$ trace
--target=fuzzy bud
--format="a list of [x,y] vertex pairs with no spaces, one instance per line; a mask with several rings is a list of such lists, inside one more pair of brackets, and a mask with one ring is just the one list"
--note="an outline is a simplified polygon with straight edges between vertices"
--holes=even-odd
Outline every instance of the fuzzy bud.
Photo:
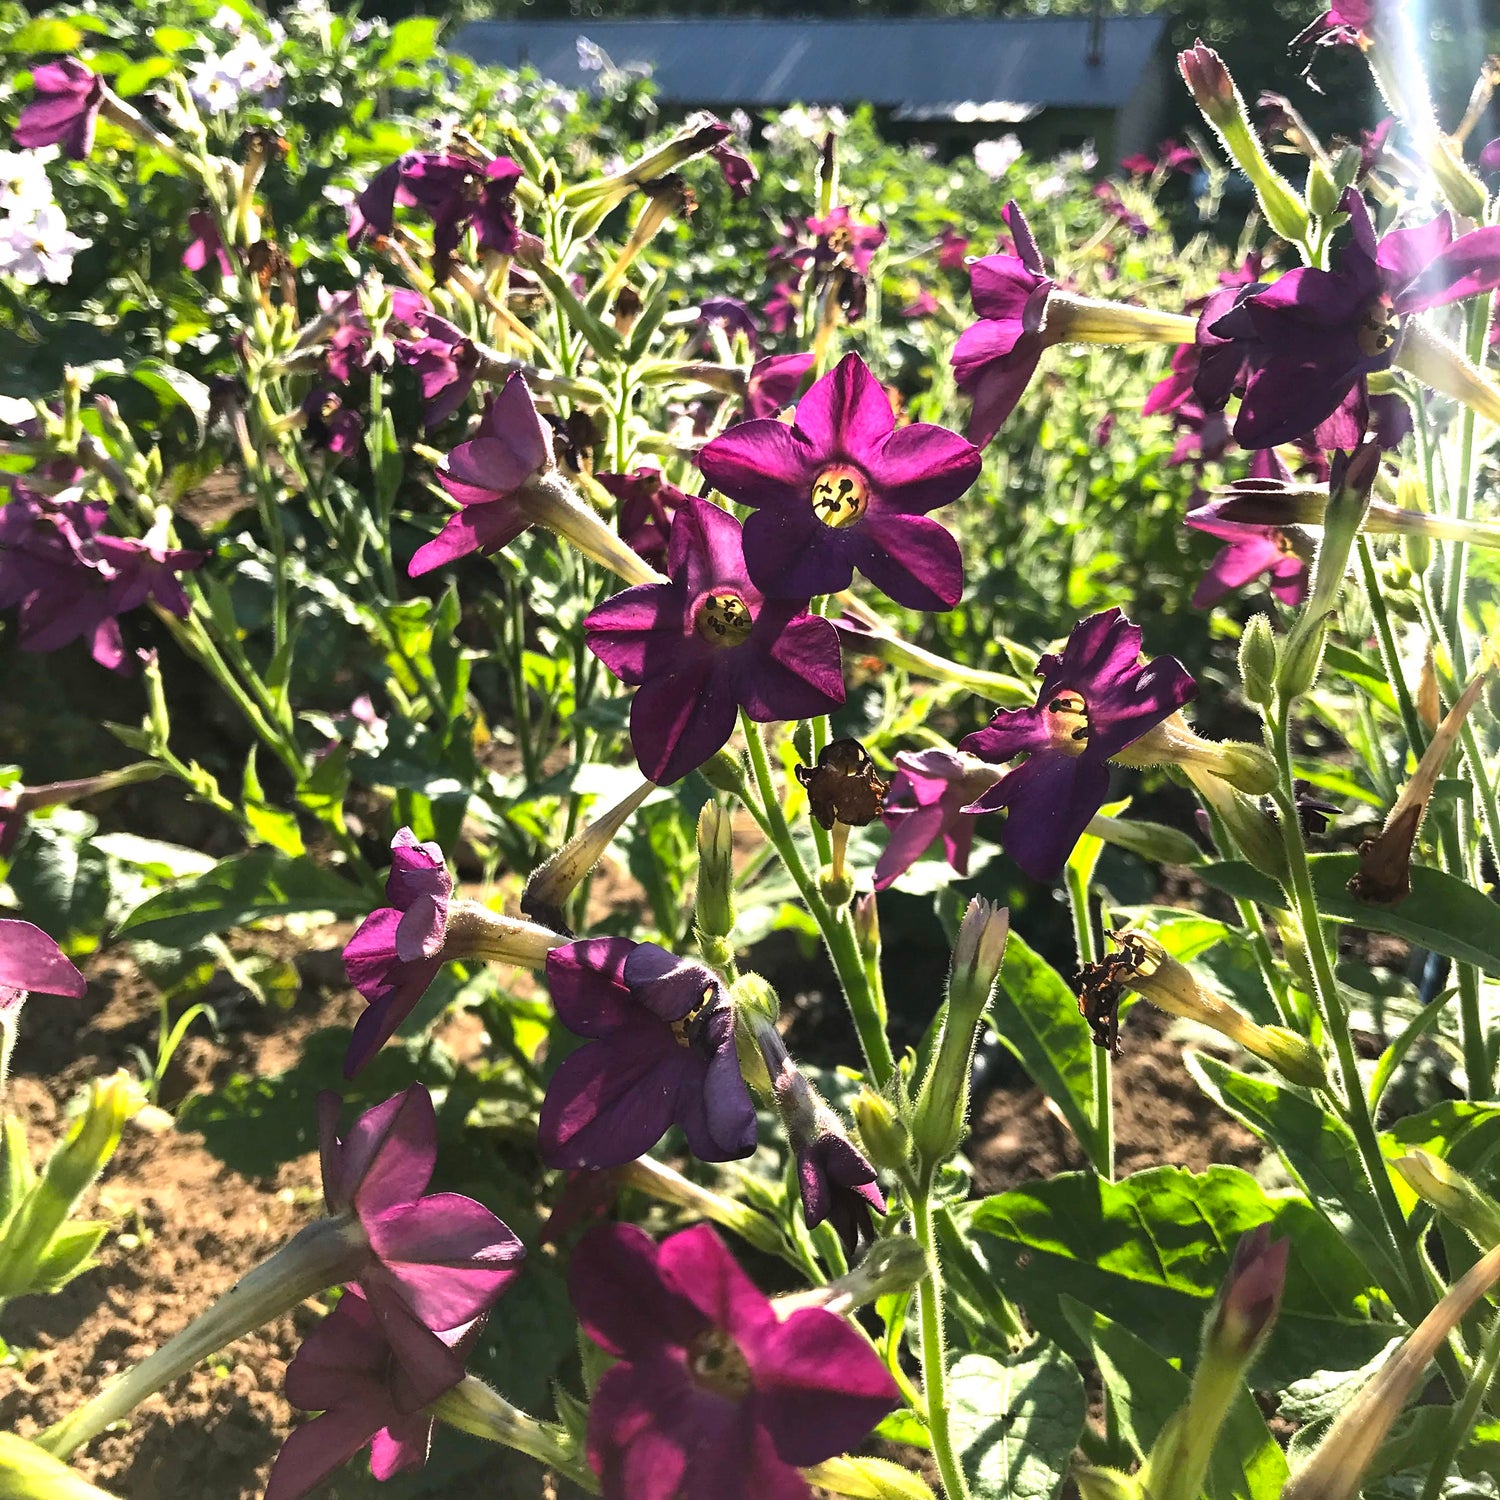
[[737,1054],[746,1083],[763,1096],[770,1096],[773,1081],[766,1067],[758,1041],[759,1032],[766,1029],[774,1029],[780,1014],[780,1002],[777,993],[767,981],[758,974],[750,973],[740,976],[729,989],[736,1022],[735,1038]]
[[1279,881],[1287,875],[1285,848],[1278,826],[1256,803],[1216,776],[1189,766],[1185,773],[1204,802],[1224,824],[1239,851],[1255,868]]
[[724,942],[733,932],[735,921],[733,894],[733,832],[731,815],[720,803],[710,800],[700,810],[697,832],[699,862],[695,909],[695,923],[700,947],[717,940],[716,948],[728,948]]
[[871,892],[855,901],[852,910],[852,916],[856,939],[862,959],[869,966],[878,965],[881,951],[881,941],[876,892]]
[[1289,701],[1309,691],[1318,678],[1327,641],[1328,625],[1326,617],[1312,621],[1307,629],[1296,631],[1288,640],[1280,665],[1277,681],[1277,688],[1283,699]]
[[1116,847],[1122,848],[1146,860],[1163,865],[1193,865],[1202,859],[1202,851],[1190,836],[1170,826],[1144,821],[1123,819],[1101,813],[1095,815],[1087,826],[1086,833]]
[[1310,165],[1307,182],[1307,201],[1312,213],[1322,219],[1330,218],[1338,209],[1341,192],[1330,171],[1322,162],[1314,160]]
[[1263,1344],[1270,1331],[1279,1310],[1285,1280],[1289,1247],[1287,1239],[1272,1241],[1268,1225],[1262,1225],[1242,1236],[1236,1247],[1223,1291],[1209,1327],[1207,1339],[1208,1347],[1242,1364],[1248,1363]]
[[1262,747],[1239,741],[1213,741],[1199,735],[1189,727],[1180,712],[1176,712],[1111,758],[1118,764],[1141,768],[1167,764],[1179,766],[1191,776],[1195,770],[1205,772],[1251,795],[1264,794],[1275,786],[1277,778],[1275,762]]
[[1469,1235],[1481,1250],[1489,1250],[1500,1244],[1500,1206],[1469,1179],[1442,1159],[1424,1150],[1417,1149],[1393,1162],[1395,1168],[1415,1193]]
[[1268,707],[1274,702],[1277,659],[1277,650],[1269,619],[1264,613],[1257,613],[1246,625],[1241,638],[1238,660],[1246,700],[1260,707]]
[[905,1177],[910,1171],[911,1133],[898,1113],[883,1096],[867,1088],[855,1097],[850,1107],[858,1134],[866,1153],[877,1167]]
[[1242,107],[1236,87],[1219,54],[1200,41],[1178,55],[1179,70],[1198,108],[1210,123],[1221,128],[1234,122],[1237,111]]

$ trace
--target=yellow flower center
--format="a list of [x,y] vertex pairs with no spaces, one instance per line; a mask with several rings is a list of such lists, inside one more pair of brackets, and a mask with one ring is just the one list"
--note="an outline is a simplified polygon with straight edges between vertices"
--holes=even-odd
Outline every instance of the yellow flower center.
[[1290,536],[1284,531],[1277,529],[1272,532],[1272,539],[1278,551],[1284,555],[1293,555],[1297,550]]
[[1369,302],[1363,313],[1356,334],[1357,343],[1362,353],[1369,359],[1383,355],[1391,349],[1396,339],[1396,320],[1392,300],[1389,296],[1383,294]]
[[1060,690],[1045,701],[1044,709],[1053,749],[1074,757],[1082,755],[1086,749],[1091,731],[1087,705],[1081,695],[1071,690]]
[[688,1048],[693,1046],[693,1027],[714,998],[714,987],[709,985],[704,988],[701,1000],[693,1009],[676,1021],[670,1023],[674,1038],[681,1047]]
[[730,647],[742,644],[753,630],[753,617],[744,600],[733,591],[718,591],[707,594],[698,605],[695,615],[695,626],[699,635],[714,646]]
[[869,507],[869,483],[860,471],[849,465],[833,465],[821,471],[813,482],[810,499],[815,516],[827,526],[837,529],[849,526],[860,519]]
[[719,1328],[708,1328],[693,1338],[688,1347],[688,1370],[696,1384],[714,1393],[733,1401],[742,1400],[750,1394],[753,1386],[749,1367],[742,1352],[730,1337]]

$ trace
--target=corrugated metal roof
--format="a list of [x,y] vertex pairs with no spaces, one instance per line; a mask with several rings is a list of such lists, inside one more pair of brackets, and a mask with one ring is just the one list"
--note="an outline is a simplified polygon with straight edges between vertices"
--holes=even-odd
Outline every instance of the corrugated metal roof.
[[1044,107],[1119,108],[1133,93],[1167,25],[1163,16],[1105,18],[1097,60],[1090,62],[1091,21],[1086,17],[954,18],[873,18],[849,21],[724,17],[667,17],[622,21],[478,21],[461,28],[454,45],[480,62],[530,66],[563,84],[585,86],[598,76],[580,68],[577,41],[583,36],[603,50],[616,66],[649,65],[664,101],[723,108],[866,102],[923,116],[951,114],[961,105],[1005,104],[1032,110]]

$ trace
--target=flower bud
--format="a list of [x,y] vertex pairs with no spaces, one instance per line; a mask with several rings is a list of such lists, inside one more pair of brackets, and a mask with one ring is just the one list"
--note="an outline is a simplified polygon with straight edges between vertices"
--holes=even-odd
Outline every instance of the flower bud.
[[603,857],[614,837],[638,808],[656,789],[654,782],[644,781],[637,789],[581,830],[528,877],[519,904],[523,914],[559,931],[568,931],[564,913],[568,900]]
[[1394,1160],[1393,1165],[1410,1187],[1425,1201],[1469,1235],[1481,1249],[1487,1251],[1500,1244],[1500,1206],[1469,1179],[1441,1158],[1421,1149],[1416,1149],[1404,1156]]
[[1200,41],[1178,55],[1179,70],[1197,106],[1210,124],[1220,127],[1233,123],[1237,111],[1242,107],[1236,87],[1219,54]]
[[1244,693],[1247,701],[1260,707],[1268,707],[1274,702],[1277,655],[1276,645],[1268,616],[1258,612],[1246,625],[1241,638],[1238,657]]
[[699,768],[699,774],[716,790],[738,796],[744,793],[746,786],[746,775],[743,757],[724,748],[719,751]]
[[911,1138],[909,1129],[898,1113],[882,1095],[866,1088],[856,1095],[850,1107],[858,1135],[866,1153],[876,1166],[903,1177],[908,1176],[910,1168]]
[[1212,1318],[1207,1335],[1207,1348],[1246,1365],[1264,1343],[1279,1310],[1286,1274],[1289,1240],[1271,1241],[1269,1225],[1262,1225],[1242,1236],[1236,1248],[1222,1294]]
[[950,969],[947,1002],[940,1038],[914,1107],[912,1133],[920,1172],[927,1183],[953,1154],[963,1139],[968,1106],[973,1056],[983,1018],[998,979],[1008,932],[1008,910],[975,896],[966,910],[954,947]]
[[1116,847],[1123,848],[1151,862],[1166,865],[1190,865],[1198,863],[1202,857],[1202,850],[1190,836],[1171,827],[1152,822],[1122,819],[1101,813],[1095,815],[1086,828],[1086,833]]
[[1256,803],[1218,777],[1190,765],[1185,769],[1189,780],[1203,801],[1224,824],[1240,853],[1258,870],[1279,881],[1287,875],[1285,847],[1278,826]]
[[733,830],[730,812],[716,801],[705,802],[700,812],[697,829],[699,863],[695,907],[695,926],[700,947],[710,944],[721,950],[727,950],[727,957],[711,966],[722,967],[732,956],[732,949],[725,941],[733,932],[735,921],[733,894]]
[[1295,631],[1286,643],[1281,659],[1276,688],[1284,700],[1291,700],[1309,691],[1318,678],[1327,641],[1328,623],[1325,617],[1313,620],[1307,628]]
[[1425,651],[1422,668],[1420,673],[1415,707],[1419,718],[1429,731],[1436,731],[1441,718],[1442,708],[1432,643],[1429,641]]
[[758,1038],[763,1029],[774,1030],[780,1014],[780,1002],[776,991],[759,974],[749,973],[739,977],[729,990],[735,1018],[735,1042],[742,1073],[747,1083],[762,1096],[771,1095],[773,1080],[764,1061]]
[[881,942],[876,893],[872,891],[853,904],[852,916],[856,939],[861,956],[867,966],[876,966],[880,962]]
[[1322,162],[1315,160],[1310,163],[1307,184],[1307,201],[1312,213],[1322,219],[1330,218],[1338,209],[1341,191],[1328,168]]

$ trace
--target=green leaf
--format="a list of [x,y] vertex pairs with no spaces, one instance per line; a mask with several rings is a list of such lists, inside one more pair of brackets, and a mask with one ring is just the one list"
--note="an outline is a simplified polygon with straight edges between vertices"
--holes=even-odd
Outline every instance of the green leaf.
[[367,914],[371,904],[368,892],[304,857],[294,858],[266,847],[223,861],[203,876],[178,883],[140,903],[119,926],[119,934],[130,933],[170,946],[187,946],[208,936],[266,918],[304,912],[325,911],[344,917]]
[[1168,1358],[1192,1359],[1203,1318],[1222,1283],[1239,1236],[1262,1223],[1293,1243],[1281,1314],[1256,1370],[1268,1386],[1281,1385],[1336,1361],[1361,1364],[1400,1330],[1356,1255],[1301,1195],[1269,1193],[1246,1172],[1218,1165],[1200,1174],[1173,1167],[1153,1168],[1112,1184],[1090,1173],[1067,1173],[990,1197],[975,1205],[969,1217],[975,1250],[985,1258],[1004,1293],[1023,1307],[1036,1328],[1082,1357],[1087,1352],[1058,1305],[1061,1295],[1072,1296],[1128,1327]]
[[130,63],[116,76],[112,83],[113,90],[122,97],[131,97],[142,92],[159,79],[172,71],[175,65],[171,59],[163,56],[155,56]]
[[56,17],[36,17],[25,23],[7,39],[5,50],[10,56],[17,57],[32,54],[75,54],[82,45],[84,37],[82,29],[71,21]]
[[1092,1161],[1099,1159],[1100,1147],[1097,1128],[1091,1034],[1072,991],[1059,974],[1012,930],[1006,949],[999,985],[990,1013],[991,1023],[1005,1046],[1015,1055],[1035,1083],[1054,1101]]
[[57,1231],[47,1249],[38,1262],[30,1284],[30,1292],[37,1293],[56,1291],[90,1267],[93,1255],[111,1226],[106,1222],[65,1224]]
[[951,1365],[948,1394],[951,1435],[977,1500],[1048,1500],[1058,1492],[1069,1468],[1071,1454],[1084,1427],[1087,1403],[1083,1381],[1072,1359],[1054,1344],[1042,1342],[1004,1361],[977,1354],[964,1355]]
[[193,418],[200,444],[206,435],[211,399],[209,387],[195,377],[154,357],[147,357],[136,364],[131,373],[135,380],[153,392],[165,413],[177,405],[185,407]]
[[1207,1055],[1189,1051],[1185,1060],[1189,1071],[1207,1095],[1280,1153],[1296,1182],[1385,1285],[1402,1283],[1403,1273],[1372,1192],[1352,1130],[1308,1096],[1265,1078],[1250,1077]]
[[[1360,928],[1391,934],[1461,962],[1474,963],[1490,974],[1500,975],[1500,905],[1472,886],[1452,876],[1424,865],[1411,868],[1412,893],[1398,902],[1382,906],[1356,900],[1347,890],[1348,880],[1358,871],[1359,855],[1351,853],[1312,855],[1310,862],[1320,909],[1324,915]],[[1287,900],[1277,883],[1244,862],[1220,862],[1199,867],[1198,873],[1213,887],[1268,907],[1286,909]]]
[[[1170,1418],[1188,1397],[1190,1378],[1123,1326],[1069,1298],[1062,1299],[1063,1311],[1079,1334],[1088,1340],[1112,1400],[1121,1434],[1137,1458],[1143,1461]],[[1230,1408],[1215,1447],[1207,1483],[1210,1500],[1277,1500],[1288,1476],[1288,1464],[1249,1390],[1242,1387]]]
[[247,758],[243,781],[242,803],[246,821],[256,840],[292,857],[304,855],[305,848],[295,815],[287,810],[267,805],[256,767],[256,752],[253,746]]

